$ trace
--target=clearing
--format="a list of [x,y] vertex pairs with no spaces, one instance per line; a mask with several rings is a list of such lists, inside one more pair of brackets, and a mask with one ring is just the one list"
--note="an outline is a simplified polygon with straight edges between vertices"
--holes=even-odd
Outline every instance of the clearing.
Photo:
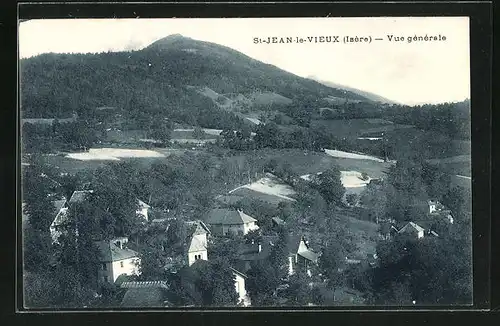
[[383,161],[385,160],[376,157],[362,154],[359,154],[336,150],[325,149],[325,153],[331,156],[339,158],[348,158],[352,159],[369,160],[375,161],[381,163],[385,162]]
[[[276,197],[282,200],[289,201],[295,201],[295,199],[288,196],[294,195],[295,191],[289,186],[285,184],[278,181],[275,177],[268,173],[267,176],[260,179],[255,182],[241,186],[229,191],[228,195],[239,196],[247,196],[249,193],[254,192],[259,193],[273,197]],[[251,192],[248,192],[249,189]]]
[[91,148],[88,152],[76,153],[70,153],[65,156],[73,159],[86,161],[87,160],[94,160],[117,161],[121,158],[137,158],[160,157],[164,157],[166,156],[158,152],[152,150],[136,149],[114,148]]

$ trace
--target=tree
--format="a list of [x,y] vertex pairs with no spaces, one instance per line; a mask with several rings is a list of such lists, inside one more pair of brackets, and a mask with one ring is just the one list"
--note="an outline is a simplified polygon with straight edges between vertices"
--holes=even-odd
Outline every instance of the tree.
[[314,186],[321,194],[326,201],[330,203],[336,204],[340,204],[342,200],[345,190],[342,184],[341,179],[341,175],[339,170],[335,168],[332,168],[312,177],[312,182]]
[[193,133],[193,137],[196,139],[204,139],[206,138],[206,134],[204,130],[201,128],[197,126],[194,129]]
[[265,124],[261,124],[257,127],[256,134],[254,138],[255,143],[258,148],[263,148],[267,147],[274,148],[282,148],[282,139],[280,131],[277,125],[273,121]]
[[200,266],[196,266],[197,272],[197,277],[194,283],[196,288],[202,295],[203,306],[233,306],[237,304],[238,296],[235,287],[235,277],[227,264],[219,260],[205,262]]
[[288,258],[289,254],[288,249],[288,235],[286,230],[282,228],[279,231],[279,236],[278,240],[274,245],[271,250],[269,257],[269,262],[270,264],[277,274],[279,279],[285,279],[288,275]]
[[23,177],[23,201],[25,204],[24,211],[28,218],[28,223],[27,227],[24,231],[24,266],[29,271],[39,271],[45,269],[49,260],[51,239],[50,235],[49,228],[56,214],[54,207],[49,197],[52,192],[50,188],[49,180],[41,165],[34,162],[28,166]]
[[355,206],[357,204],[358,200],[358,196],[356,194],[352,193],[353,194],[348,194],[346,195],[346,199],[347,203],[351,206]]
[[338,239],[331,238],[326,244],[325,248],[323,249],[321,257],[319,261],[319,267],[321,270],[323,275],[327,278],[330,285],[334,288],[342,283],[342,277],[339,269],[343,268],[345,264],[346,251]]
[[238,253],[238,249],[242,243],[242,239],[234,238],[230,239],[216,238],[213,243],[209,248],[208,256],[209,255],[211,261],[218,261],[227,263],[231,265],[235,263],[237,258]]
[[139,274],[139,279],[146,281],[151,281],[164,280],[166,276],[166,272],[164,267],[167,261],[162,252],[159,248],[149,247],[141,252],[141,262],[139,266],[140,276]]
[[288,299],[288,303],[294,306],[304,306],[312,302],[312,287],[308,284],[312,281],[310,279],[304,271],[299,270],[299,271],[290,276],[289,282],[289,286],[286,292],[286,295]]
[[377,245],[377,254],[379,258],[379,266],[373,270],[372,282],[374,302],[381,304],[409,304],[414,300],[419,304],[465,304],[471,302],[471,248],[468,241],[458,237],[448,236],[439,238],[427,237],[418,240],[407,237],[398,237],[389,242],[382,242]]
[[256,261],[251,263],[251,268],[247,273],[246,287],[250,297],[254,306],[264,306],[271,305],[276,302],[274,295],[273,295],[280,284],[280,278],[276,270],[266,261]]

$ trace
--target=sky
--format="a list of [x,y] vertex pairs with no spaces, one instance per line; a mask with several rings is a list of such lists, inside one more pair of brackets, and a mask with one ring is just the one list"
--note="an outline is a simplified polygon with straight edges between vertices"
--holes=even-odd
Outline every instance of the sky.
[[[187,18],[149,19],[77,19],[31,20],[19,24],[19,57],[24,58],[48,52],[63,53],[93,53],[111,51],[138,50],[157,40],[172,34],[178,34],[198,40],[213,42],[230,47],[258,60],[273,65],[302,77],[313,76],[318,79],[328,81],[374,93],[399,103],[411,105],[460,101],[470,97],[469,30],[468,17],[408,17],[348,18],[329,17],[325,18],[217,18],[191,19]],[[339,36],[340,43],[255,44],[252,40],[256,37],[264,39],[272,36],[299,38],[326,36]],[[446,41],[425,41],[409,43],[407,38],[416,36],[446,36]],[[342,43],[344,36],[372,37],[372,43]],[[404,42],[388,41],[388,35],[403,36]],[[383,38],[379,42],[373,38]]]

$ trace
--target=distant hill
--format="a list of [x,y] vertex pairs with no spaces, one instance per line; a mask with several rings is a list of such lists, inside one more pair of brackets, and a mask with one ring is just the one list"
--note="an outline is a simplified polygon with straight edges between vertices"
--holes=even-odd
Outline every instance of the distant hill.
[[173,116],[188,123],[196,123],[197,116],[221,109],[228,100],[240,99],[249,106],[261,106],[269,102],[278,105],[297,105],[301,103],[327,97],[340,97],[358,101],[370,101],[365,97],[357,93],[333,88],[315,81],[297,76],[271,65],[263,63],[233,49],[213,43],[199,41],[176,34],[163,38],[140,50],[128,52],[113,52],[94,54],[44,54],[20,60],[21,100],[21,109],[25,118],[41,118],[66,117],[75,111],[83,118],[98,107],[111,106],[152,114]]
[[335,88],[338,89],[342,89],[359,95],[363,97],[372,101],[377,102],[389,104],[398,104],[396,101],[390,100],[379,95],[351,87],[343,85],[328,81],[324,81],[319,79],[314,76],[308,76],[309,79],[317,81],[329,87]]

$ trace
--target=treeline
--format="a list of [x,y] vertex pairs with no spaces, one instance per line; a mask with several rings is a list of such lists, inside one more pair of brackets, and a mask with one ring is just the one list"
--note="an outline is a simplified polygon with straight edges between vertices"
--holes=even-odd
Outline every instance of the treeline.
[[92,125],[85,121],[81,121],[60,123],[55,119],[52,125],[44,125],[40,124],[24,123],[21,130],[21,144],[23,153],[48,153],[58,151],[68,151],[79,150],[90,147],[100,139],[102,134],[102,130],[97,129]]
[[436,131],[447,135],[453,139],[465,139],[467,140],[471,138],[471,133],[470,100],[461,102],[440,104],[436,105],[421,105],[412,107],[396,105],[391,108],[392,120],[396,123],[415,125],[419,129]]

